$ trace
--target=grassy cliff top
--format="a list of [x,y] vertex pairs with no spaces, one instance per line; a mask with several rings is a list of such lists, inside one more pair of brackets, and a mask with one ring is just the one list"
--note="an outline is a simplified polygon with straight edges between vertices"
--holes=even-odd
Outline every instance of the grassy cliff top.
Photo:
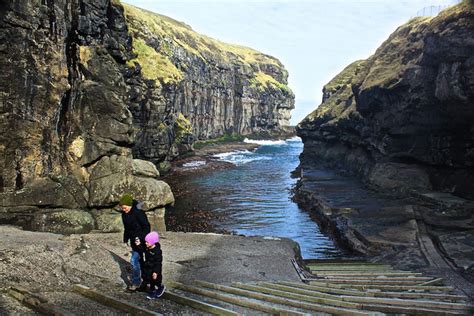
[[366,60],[357,60],[346,67],[328,83],[324,87],[324,92],[331,95],[322,104],[305,118],[305,121],[310,121],[318,118],[321,119],[331,119],[339,116],[346,111],[346,110],[352,103],[346,102],[353,96],[352,89],[352,85],[360,72],[366,64]]
[[354,62],[348,66],[323,87],[328,98],[304,119],[302,123],[316,122],[320,124],[331,121],[332,123],[351,114],[356,116],[355,100],[352,90],[352,84],[360,85],[359,90],[370,89],[374,87],[380,87],[386,89],[392,89],[402,81],[407,70],[418,67],[426,49],[425,36],[440,36],[455,24],[457,28],[469,30],[472,25],[472,17],[474,17],[474,5],[465,1],[457,5],[447,8],[434,17],[415,17],[399,27],[383,42],[373,55],[366,60],[361,60]]
[[389,89],[395,86],[403,76],[406,70],[418,64],[423,57],[423,53],[426,49],[425,37],[430,36],[440,36],[455,24],[457,28],[461,29],[466,28],[467,30],[472,23],[474,15],[474,5],[465,1],[456,5],[450,7],[440,12],[437,16],[429,17],[416,17],[410,20],[396,29],[382,45],[376,50],[375,54],[368,59],[370,69],[361,89],[377,86],[381,86]]
[[[187,52],[200,58],[206,63],[219,66],[236,65],[245,73],[253,76],[252,80],[260,86],[273,87],[277,89],[285,89],[290,91],[286,84],[287,73],[280,61],[274,57],[263,54],[253,49],[243,46],[225,43],[196,32],[188,25],[168,17],[123,3],[124,10],[130,33],[134,40],[134,50],[137,55],[136,61],[142,63],[149,59],[151,54],[161,61],[154,64],[153,70],[149,71],[147,79],[165,79],[165,81],[180,81],[184,75],[169,61],[178,46]],[[285,82],[281,82],[266,72],[266,76],[258,75],[265,69],[270,69]],[[154,38],[160,43],[159,47],[151,48],[148,43]],[[155,54],[151,53],[150,49],[155,50]],[[159,74],[159,66],[162,70]],[[170,74],[170,76],[162,77]]]

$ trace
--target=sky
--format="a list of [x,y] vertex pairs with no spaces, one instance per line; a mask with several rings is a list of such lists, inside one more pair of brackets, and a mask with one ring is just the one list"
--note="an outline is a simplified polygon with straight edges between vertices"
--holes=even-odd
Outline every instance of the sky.
[[277,58],[282,62],[289,73],[289,85],[295,94],[295,109],[292,113],[291,122],[294,126],[321,103],[323,86],[353,61],[368,58],[395,29],[411,18],[424,13],[432,12],[431,6],[435,6],[434,11],[460,1],[451,0],[294,0],[121,0],[124,2],[162,14],[189,25],[198,32],[225,42],[247,46]]

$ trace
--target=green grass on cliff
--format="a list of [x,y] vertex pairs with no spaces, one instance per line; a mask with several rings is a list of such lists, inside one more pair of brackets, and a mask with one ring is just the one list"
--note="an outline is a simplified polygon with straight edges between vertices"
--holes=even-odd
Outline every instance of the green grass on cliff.
[[183,79],[183,75],[166,57],[159,53],[153,48],[147,45],[144,40],[137,38],[133,40],[133,51],[138,56],[134,59],[127,62],[127,66],[132,66],[136,61],[142,66],[142,73],[143,77],[150,80],[155,80],[159,85],[159,79],[166,83],[177,83]]
[[287,93],[292,93],[288,86],[285,85],[276,80],[272,77],[260,71],[258,72],[257,72],[255,76],[249,80],[250,86],[260,91],[262,91],[268,88],[273,89],[281,90],[286,92]]
[[[359,60],[352,63],[345,68],[328,83],[324,86],[324,90],[326,93],[330,93],[330,97],[315,110],[306,117],[307,120],[313,120],[318,118],[324,120],[329,120],[338,117],[350,107],[351,102],[347,101],[353,97],[352,84],[356,81],[358,76],[366,64],[366,60]],[[355,99],[351,101],[355,104]]]
[[[288,92],[292,92],[287,85],[264,73],[260,70],[264,65],[268,68],[276,68],[286,73],[282,65],[276,58],[266,55],[247,47],[225,43],[195,32],[190,26],[165,16],[142,9],[126,4],[122,4],[129,29],[134,41],[139,40],[150,43],[150,39],[156,39],[156,43],[160,43],[160,47],[155,47],[156,52],[155,57],[161,59],[160,63],[168,67],[160,74],[155,66],[148,71],[148,77],[161,78],[166,81],[175,81],[180,78],[176,67],[172,67],[168,64],[173,64],[171,60],[182,49],[200,59],[207,64],[215,65],[234,64],[244,73],[255,74],[250,83],[257,87],[271,87]],[[164,63],[165,58],[170,63]],[[136,58],[140,63],[140,56]],[[171,77],[167,76],[169,72]],[[147,58],[152,55],[148,54]]]
[[185,135],[190,134],[192,134],[192,125],[190,121],[180,112],[179,112],[175,121],[174,129],[175,131],[175,142],[180,143]]
[[396,29],[382,44],[371,57],[366,60],[355,62],[348,66],[324,87],[325,92],[331,95],[318,108],[306,117],[303,123],[332,124],[337,124],[348,117],[352,119],[359,116],[356,107],[355,99],[352,92],[352,85],[357,82],[361,90],[377,87],[389,90],[394,89],[397,85],[402,84],[406,71],[412,67],[417,68],[425,46],[425,39],[427,34],[440,34],[446,30],[449,23],[456,23],[457,28],[464,28],[468,29],[468,25],[472,25],[472,17],[474,13],[474,6],[464,2],[457,5],[447,8],[434,17],[415,17]]
[[354,76],[360,72],[362,68],[366,61],[364,60],[357,60],[349,65],[345,68],[338,74],[328,83],[324,86],[324,90],[328,92],[333,93],[340,89],[345,85],[351,84],[354,79]]

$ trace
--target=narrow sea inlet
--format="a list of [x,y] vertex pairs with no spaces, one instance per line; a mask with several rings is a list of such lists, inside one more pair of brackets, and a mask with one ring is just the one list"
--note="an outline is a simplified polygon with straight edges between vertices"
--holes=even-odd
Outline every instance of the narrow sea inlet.
[[[297,204],[291,200],[291,191],[297,181],[290,174],[299,164],[298,157],[303,148],[303,143],[296,137],[285,141],[257,141],[261,146],[254,151],[240,151],[220,154],[215,156],[222,160],[233,163],[235,167],[207,173],[195,173],[180,179],[186,183],[187,193],[177,199],[173,212],[186,213],[198,209],[205,209],[215,215],[212,220],[213,227],[218,231],[222,230],[248,236],[270,236],[291,238],[300,244],[303,258],[337,258],[344,255],[343,251],[337,248],[332,240],[322,233],[317,224],[306,211],[299,208]],[[199,167],[200,162],[188,164],[189,169]]]

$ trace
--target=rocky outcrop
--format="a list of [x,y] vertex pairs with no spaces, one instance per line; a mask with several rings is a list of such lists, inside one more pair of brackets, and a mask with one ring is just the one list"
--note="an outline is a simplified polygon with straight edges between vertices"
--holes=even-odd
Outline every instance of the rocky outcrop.
[[323,225],[333,229],[337,238],[357,252],[398,263],[402,267],[422,267],[426,265],[448,270],[453,269],[463,271],[472,280],[474,273],[474,259],[471,242],[474,232],[474,106],[474,5],[464,2],[441,12],[438,16],[430,18],[415,18],[397,29],[370,58],[352,63],[324,87],[322,104],[297,126],[297,134],[303,138],[304,150],[300,158],[302,174],[295,199],[307,208],[315,211]]
[[[174,202],[169,185],[158,179],[159,174],[180,151],[190,150],[194,139],[213,137],[227,133],[247,133],[267,129],[278,130],[281,124],[287,124],[294,97],[286,85],[287,73],[276,59],[251,51],[248,55],[215,49],[212,54],[190,46],[195,40],[192,30],[177,22],[131,7],[124,8],[118,1],[100,0],[49,0],[36,3],[29,1],[11,1],[0,4],[0,67],[2,74],[0,81],[0,154],[2,158],[0,184],[0,223],[12,223],[39,230],[61,232],[85,232],[95,229],[111,231],[117,230],[117,213],[112,210],[121,194],[129,191],[138,199],[145,201],[145,208],[151,218],[162,218],[165,206]],[[187,29],[184,33],[162,33],[173,29],[172,24]],[[253,56],[254,60],[245,64],[244,56]]]
[[396,30],[369,59],[355,62],[349,66],[324,87],[324,96],[322,104],[299,124],[297,129],[305,145],[302,160],[321,160],[329,162],[333,166],[359,174],[370,184],[383,189],[407,191],[412,190],[432,190],[449,192],[468,198],[474,198],[474,107],[474,44],[472,35],[474,31],[474,7],[465,2],[441,12],[438,16],[430,18],[415,18]]
[[135,159],[131,153],[135,142],[134,118],[127,105],[128,89],[123,75],[125,61],[133,57],[130,38],[121,8],[106,1],[65,1],[25,1],[11,1],[2,5],[0,16],[2,45],[0,49],[0,65],[3,75],[0,81],[1,91],[1,151],[2,161],[0,218],[2,222],[19,224],[30,229],[68,233],[86,232],[99,227],[94,217],[99,218],[116,205],[119,195],[130,191],[139,199],[147,200],[146,210],[152,215],[174,201],[169,185],[157,179],[159,173],[153,164]]

